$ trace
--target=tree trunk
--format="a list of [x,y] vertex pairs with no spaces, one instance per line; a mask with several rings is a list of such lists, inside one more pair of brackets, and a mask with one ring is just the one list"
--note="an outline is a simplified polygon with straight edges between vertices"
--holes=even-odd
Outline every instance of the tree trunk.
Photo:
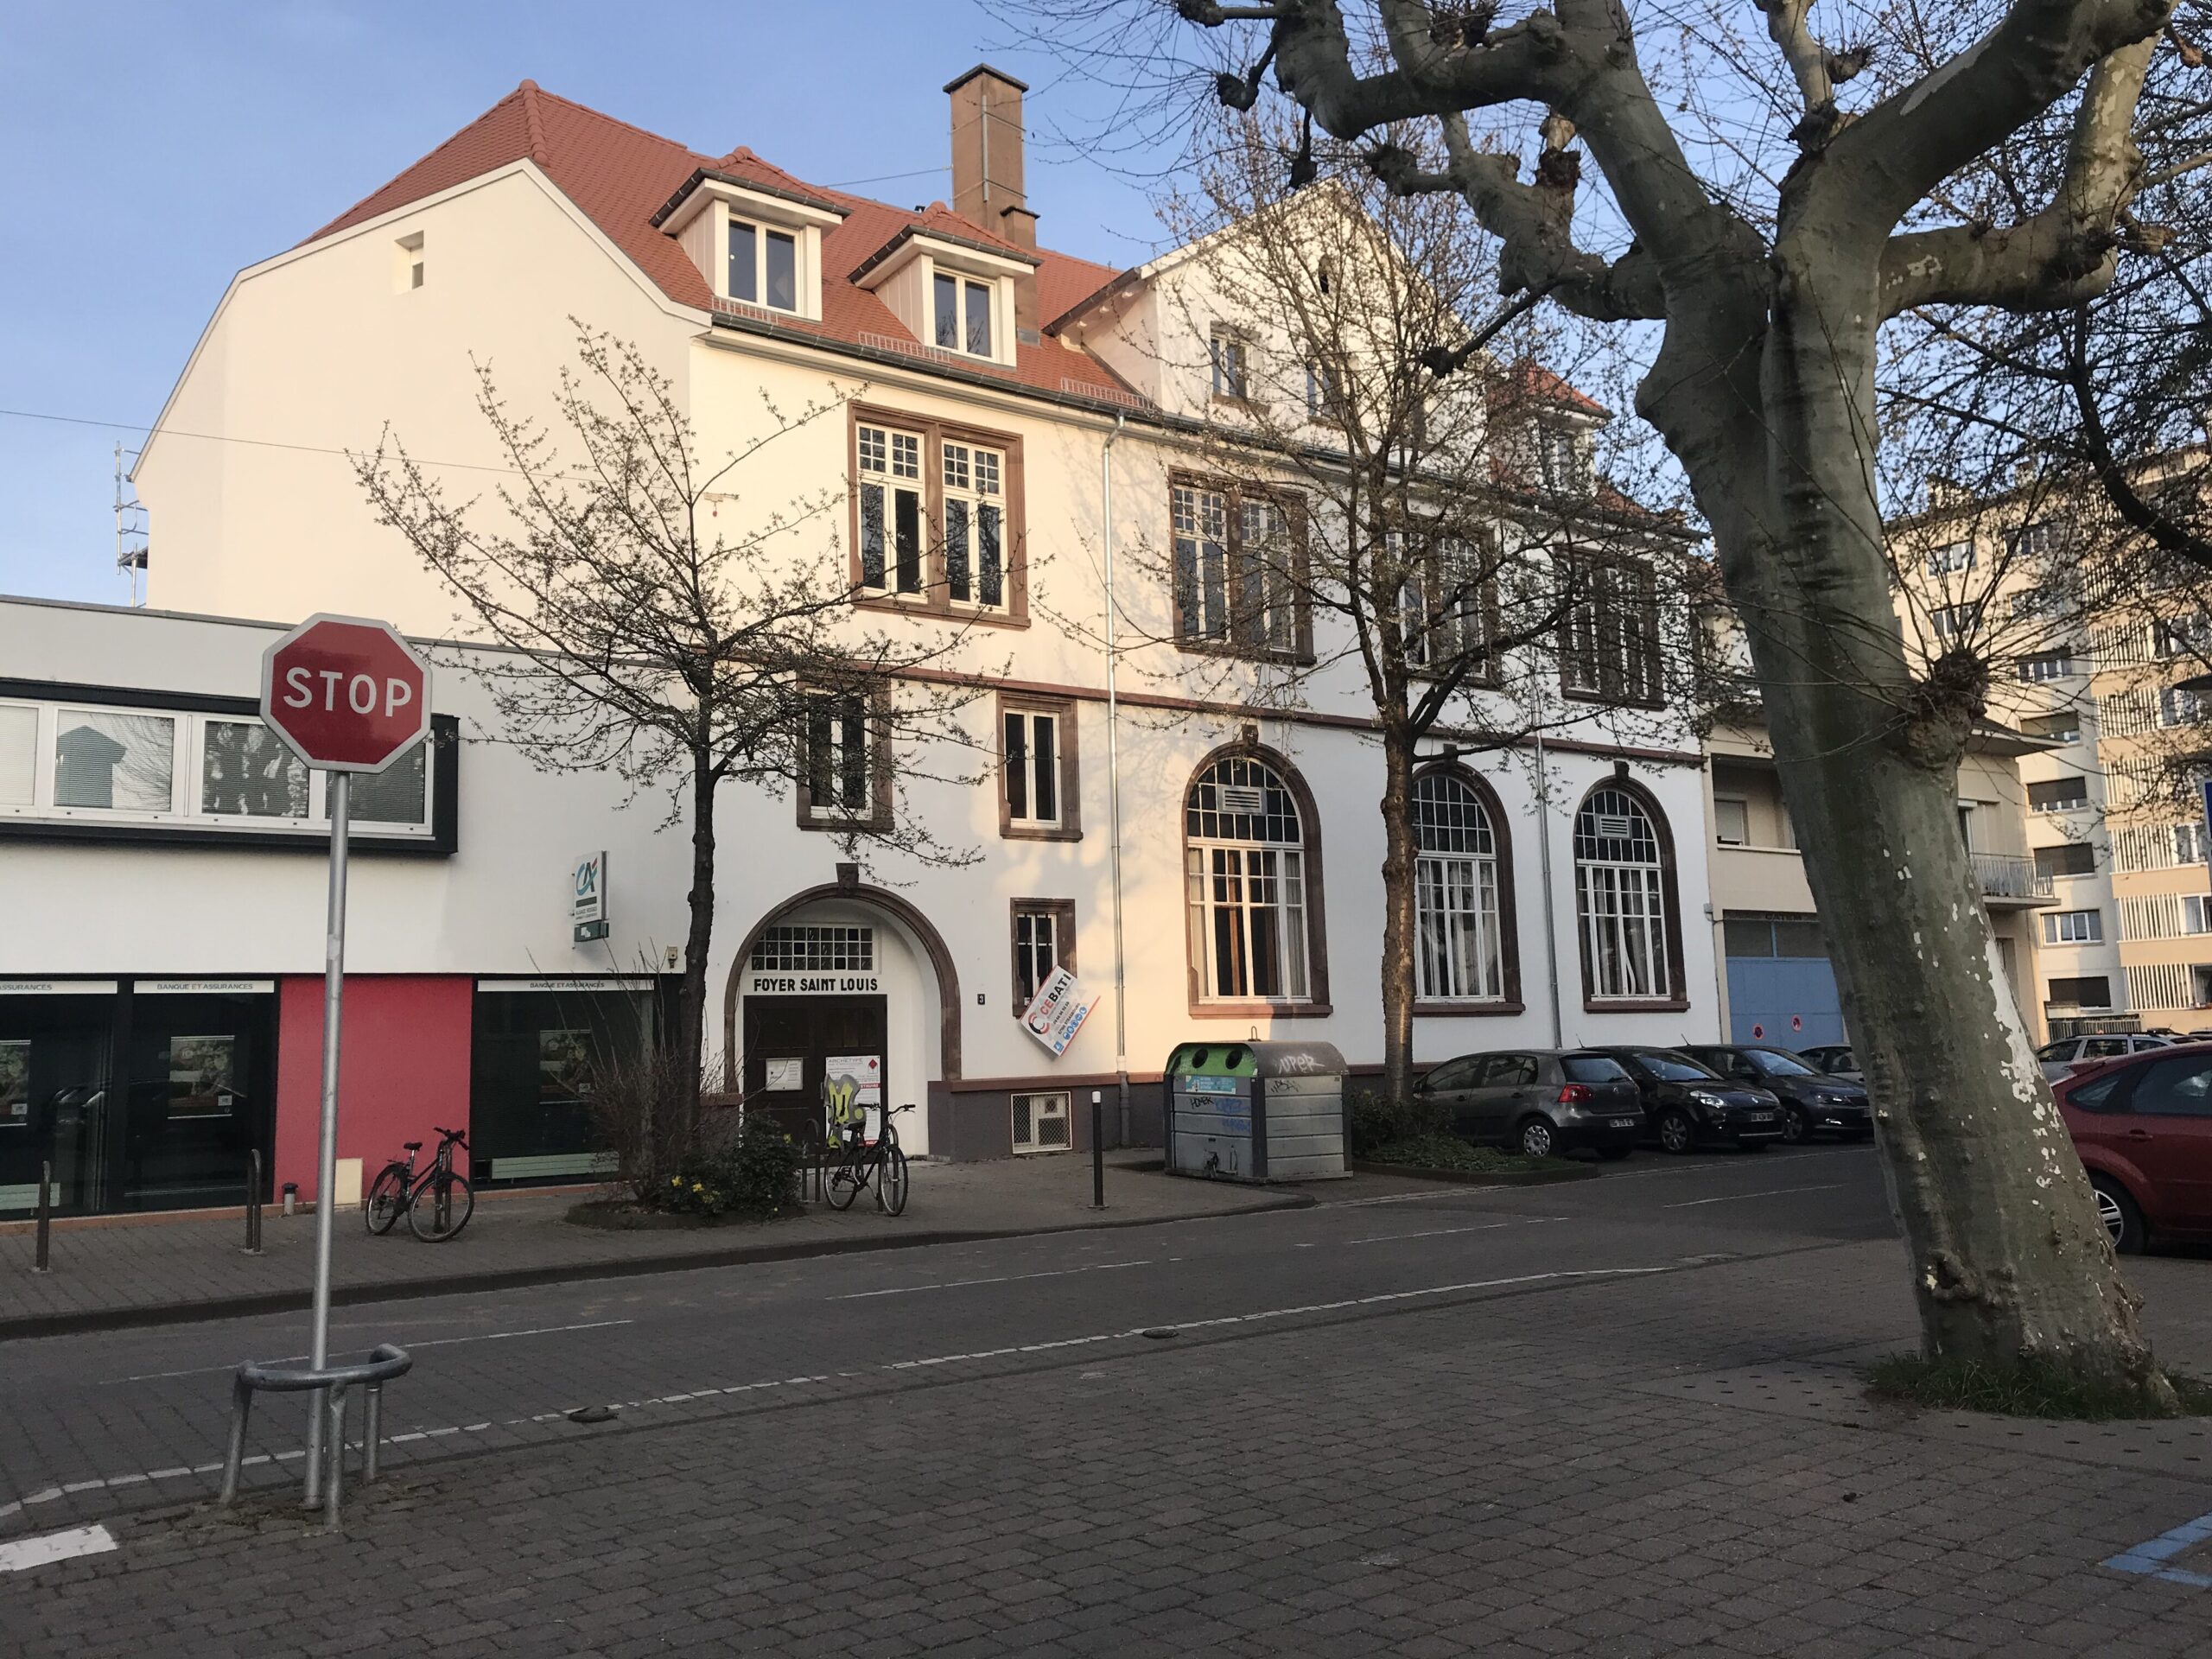
[[683,1118],[677,1128],[681,1146],[688,1149],[693,1140],[699,1110],[699,1082],[704,1058],[708,968],[711,945],[715,895],[715,791],[718,780],[709,753],[695,751],[692,756],[692,877],[688,899],[689,926],[677,1025],[677,1052],[683,1060],[677,1104]]
[[[1916,672],[1905,655],[1869,454],[1875,429],[1872,268],[1825,241],[1807,251],[1784,236],[1775,264],[1777,286],[1755,404],[1765,438],[1758,448],[1696,443],[1676,447],[1711,517],[1728,588],[1749,635],[1782,781],[1836,969],[1849,1030],[1867,1078],[1891,1198],[1910,1249],[1926,1357],[2011,1368],[2029,1360],[2137,1394],[2146,1411],[2166,1414],[2175,1403],[2137,1324],[2139,1300],[2123,1284],[2082,1171],[2020,1022],[1967,859],[1956,814],[1957,763],[1980,712],[1987,669],[1961,652]],[[1661,423],[1672,444],[1698,417],[1679,408]]]
[[1416,850],[1411,817],[1414,738],[1401,726],[1386,724],[1384,732],[1385,789],[1381,804],[1385,833],[1385,855],[1382,868],[1385,908],[1381,976],[1381,994],[1383,1028],[1383,1092],[1394,1103],[1408,1098],[1413,1079],[1413,1020],[1415,985],[1414,953],[1417,924]]

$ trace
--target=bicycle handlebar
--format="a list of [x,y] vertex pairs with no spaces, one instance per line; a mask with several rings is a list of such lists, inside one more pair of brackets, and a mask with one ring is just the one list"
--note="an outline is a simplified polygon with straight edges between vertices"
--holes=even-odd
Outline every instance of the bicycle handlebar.
[[457,1143],[464,1147],[467,1146],[464,1130],[451,1129],[434,1125],[436,1133],[445,1141]]

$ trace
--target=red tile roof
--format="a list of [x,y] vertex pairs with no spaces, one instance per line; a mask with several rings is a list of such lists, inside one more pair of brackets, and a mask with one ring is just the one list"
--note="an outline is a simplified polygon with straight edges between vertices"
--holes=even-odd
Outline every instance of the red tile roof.
[[1492,390],[1490,401],[1494,408],[1516,403],[1551,404],[1608,420],[1612,412],[1574,387],[1556,374],[1528,359],[1513,363]]
[[[912,211],[807,183],[742,147],[710,157],[524,82],[484,115],[305,240],[309,244],[527,157],[674,302],[710,310],[716,302],[706,280],[675,240],[655,226],[653,218],[696,175],[715,172],[825,203],[847,213],[842,226],[823,233],[823,318],[818,322],[747,310],[781,328],[935,361],[877,296],[854,286],[844,276],[910,226],[1028,257],[1023,250],[939,203]],[[1048,334],[1038,345],[1020,344],[1012,370],[960,359],[957,367],[1056,395],[1069,392],[1129,402],[1128,388],[1102,363]],[[1039,315],[1049,321],[1116,275],[1110,267],[1039,249]]]

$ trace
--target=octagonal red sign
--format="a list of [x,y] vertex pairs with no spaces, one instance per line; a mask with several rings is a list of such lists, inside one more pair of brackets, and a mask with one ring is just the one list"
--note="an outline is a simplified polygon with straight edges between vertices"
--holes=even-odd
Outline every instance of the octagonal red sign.
[[261,705],[264,718],[296,754],[311,765],[332,771],[379,772],[426,734],[430,719],[429,669],[389,624],[377,620],[318,614],[289,631],[264,654]]

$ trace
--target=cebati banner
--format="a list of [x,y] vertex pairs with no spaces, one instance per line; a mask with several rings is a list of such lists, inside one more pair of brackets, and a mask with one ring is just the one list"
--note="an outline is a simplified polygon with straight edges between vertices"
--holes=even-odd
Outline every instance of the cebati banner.
[[1091,1004],[1084,997],[1078,982],[1064,968],[1056,968],[1042,984],[1021,1018],[1023,1028],[1056,1057],[1062,1056],[1090,1013]]

